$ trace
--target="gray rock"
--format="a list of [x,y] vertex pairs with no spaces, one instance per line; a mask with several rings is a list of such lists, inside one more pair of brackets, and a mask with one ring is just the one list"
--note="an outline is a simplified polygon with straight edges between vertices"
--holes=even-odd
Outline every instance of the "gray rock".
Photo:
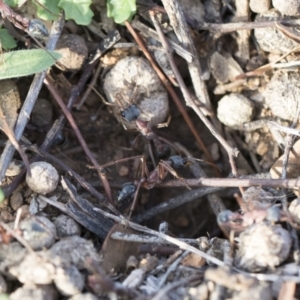
[[80,236],[81,232],[81,229],[78,223],[76,222],[71,218],[65,215],[60,215],[55,219],[54,223],[56,227],[58,237],[60,238],[70,236],[76,235]]

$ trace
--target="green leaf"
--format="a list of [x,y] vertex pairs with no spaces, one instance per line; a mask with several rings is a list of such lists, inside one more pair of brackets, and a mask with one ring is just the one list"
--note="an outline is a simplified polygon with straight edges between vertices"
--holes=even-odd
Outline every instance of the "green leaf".
[[3,54],[2,61],[0,59],[0,80],[17,77],[26,76],[33,74],[38,73],[48,68],[54,64],[61,56],[60,54],[54,51],[48,51],[41,49],[35,49],[31,50],[24,50],[8,52]]
[[72,19],[73,20],[79,25],[89,25],[91,22],[93,15],[94,15],[90,7],[92,0],[60,0],[58,4],[58,6],[64,10],[66,20]]
[[3,49],[8,50],[15,48],[17,45],[14,39],[8,32],[6,29],[0,29],[0,37],[1,45]]
[[[5,193],[4,192],[0,187],[0,204],[4,201],[6,197],[5,198]],[[4,294],[0,294],[0,299],[1,300],[2,299],[1,296]]]
[[[59,0],[40,0],[36,1],[33,1],[37,9],[37,16],[42,19],[45,20],[52,21],[57,20],[60,10],[59,5],[58,7]],[[75,1],[77,0],[72,0]]]
[[112,17],[116,23],[121,24],[122,24],[126,21],[130,21],[136,12],[136,0],[107,0],[107,13],[108,17]]
[[1,293],[0,296],[0,300],[9,300],[9,295],[4,293]]
[[20,1],[21,0],[4,0],[5,4],[9,5],[11,7],[15,7],[19,5]]

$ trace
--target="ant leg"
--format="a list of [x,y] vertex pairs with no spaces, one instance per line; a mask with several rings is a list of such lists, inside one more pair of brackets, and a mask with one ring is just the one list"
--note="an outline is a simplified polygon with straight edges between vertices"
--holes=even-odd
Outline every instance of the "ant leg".
[[130,221],[133,212],[135,208],[136,204],[139,191],[141,186],[143,182],[143,180],[140,180],[137,187],[134,197],[130,210],[128,218]]
[[[122,150],[129,151],[133,151],[136,144],[138,140],[142,135],[140,133],[134,140],[130,148],[125,147],[121,147]],[[127,131],[131,131],[130,129]]]
[[158,136],[157,138],[163,143],[167,144],[169,146],[174,149],[177,153],[181,153],[183,152],[181,148],[177,145],[177,142],[174,143],[165,138]]
[[[117,164],[121,162],[130,160],[140,158],[144,157],[142,156],[144,155],[140,155],[138,156],[134,156],[132,157],[119,159],[105,164],[100,166],[101,169]],[[91,169],[93,169],[96,167],[92,166],[87,166]]]
[[130,209],[129,216],[129,220],[131,217],[133,212],[136,205],[138,195],[141,185],[145,182],[149,175],[149,172],[146,164],[145,157],[141,157],[142,167],[142,175],[141,179],[138,184],[137,187],[132,204]]
[[149,170],[148,170],[145,158],[145,156],[143,156],[141,157],[142,165],[142,172],[141,176],[142,180],[144,178],[148,178],[149,174]]
[[151,143],[150,142],[149,140],[148,143],[148,149],[152,163],[155,168],[157,164],[154,157]]
[[156,127],[159,128],[168,127],[170,123],[172,118],[170,114],[169,113],[168,118],[166,122],[157,124]]
[[111,103],[106,101],[104,97],[98,92],[96,88],[90,85],[86,85],[93,90],[99,97],[100,99],[103,103],[104,104],[108,106],[115,106],[115,104]]
[[186,183],[185,179],[179,176],[175,170],[166,162],[161,160],[159,164],[161,164],[165,169],[166,170],[171,174],[177,179],[183,182],[187,188],[187,189],[191,190],[190,186]]

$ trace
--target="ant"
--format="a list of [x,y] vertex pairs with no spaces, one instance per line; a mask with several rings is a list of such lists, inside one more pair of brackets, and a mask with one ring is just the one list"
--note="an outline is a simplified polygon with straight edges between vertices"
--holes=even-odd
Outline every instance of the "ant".
[[44,38],[48,36],[49,34],[47,29],[45,25],[40,20],[36,19],[31,20],[27,19],[16,13],[6,4],[5,4],[3,0],[0,0],[0,12],[2,16],[3,19],[6,19],[14,25],[15,27],[20,29],[26,32],[30,35],[39,38]]
[[175,170],[181,167],[184,167],[191,163],[194,160],[204,161],[203,160],[192,158],[184,158],[178,155],[170,156],[168,160],[160,160],[156,167],[153,171],[149,172],[146,164],[145,157],[142,155],[129,158],[125,158],[114,161],[101,166],[101,168],[105,168],[112,165],[118,164],[118,163],[132,159],[140,159],[142,163],[142,175],[140,180],[136,180],[132,182],[125,183],[119,193],[117,200],[119,202],[130,199],[133,199],[129,214],[129,219],[130,219],[136,204],[138,193],[141,187],[145,188],[149,190],[153,188],[164,180],[169,173],[179,180],[183,181],[187,188],[190,189],[190,188],[187,184],[183,178],[179,177]]
[[[128,126],[126,123],[130,123],[134,122],[134,126],[137,131],[149,141],[152,141],[155,148],[157,157],[161,159],[169,155],[170,151],[170,147],[176,148],[172,143],[163,138],[158,136],[152,129],[152,125],[150,119],[146,120],[148,115],[140,108],[135,104],[127,100],[119,94],[115,95],[115,100],[117,104],[110,103],[106,101],[98,91],[92,87],[93,89],[99,96],[105,105],[117,107],[119,108],[116,116],[120,115],[125,122],[125,123],[121,121],[125,130],[130,130],[132,126]],[[166,122],[157,125],[158,128],[167,127],[170,121],[170,116]],[[150,154],[153,165],[156,165],[155,160],[153,156],[151,147],[149,147]],[[137,86],[131,98],[134,99],[137,91]],[[133,141],[133,146],[136,142],[137,138]]]

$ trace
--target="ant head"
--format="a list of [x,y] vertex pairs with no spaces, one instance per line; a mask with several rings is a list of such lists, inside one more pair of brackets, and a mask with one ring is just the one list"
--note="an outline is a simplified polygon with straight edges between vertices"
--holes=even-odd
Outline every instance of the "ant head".
[[156,154],[157,158],[162,159],[167,159],[165,158],[169,157],[171,150],[169,146],[165,144],[162,144],[161,147],[157,147],[156,150]]
[[59,131],[56,136],[54,140],[54,145],[61,146],[66,144],[67,143],[67,139],[63,132],[61,131]]
[[171,166],[175,168],[179,168],[180,167],[186,166],[189,162],[187,158],[182,158],[182,157],[178,155],[174,155],[170,157],[169,156],[169,161],[171,161]]
[[225,224],[231,221],[233,214],[230,210],[226,210],[221,212],[220,212],[217,217],[217,220],[218,224],[222,224],[226,223]]
[[125,109],[121,111],[121,115],[126,121],[130,122],[134,121],[139,117],[141,112],[139,108],[134,104],[132,104]]
[[267,220],[271,222],[278,222],[280,219],[280,208],[278,206],[274,206],[267,209]]

